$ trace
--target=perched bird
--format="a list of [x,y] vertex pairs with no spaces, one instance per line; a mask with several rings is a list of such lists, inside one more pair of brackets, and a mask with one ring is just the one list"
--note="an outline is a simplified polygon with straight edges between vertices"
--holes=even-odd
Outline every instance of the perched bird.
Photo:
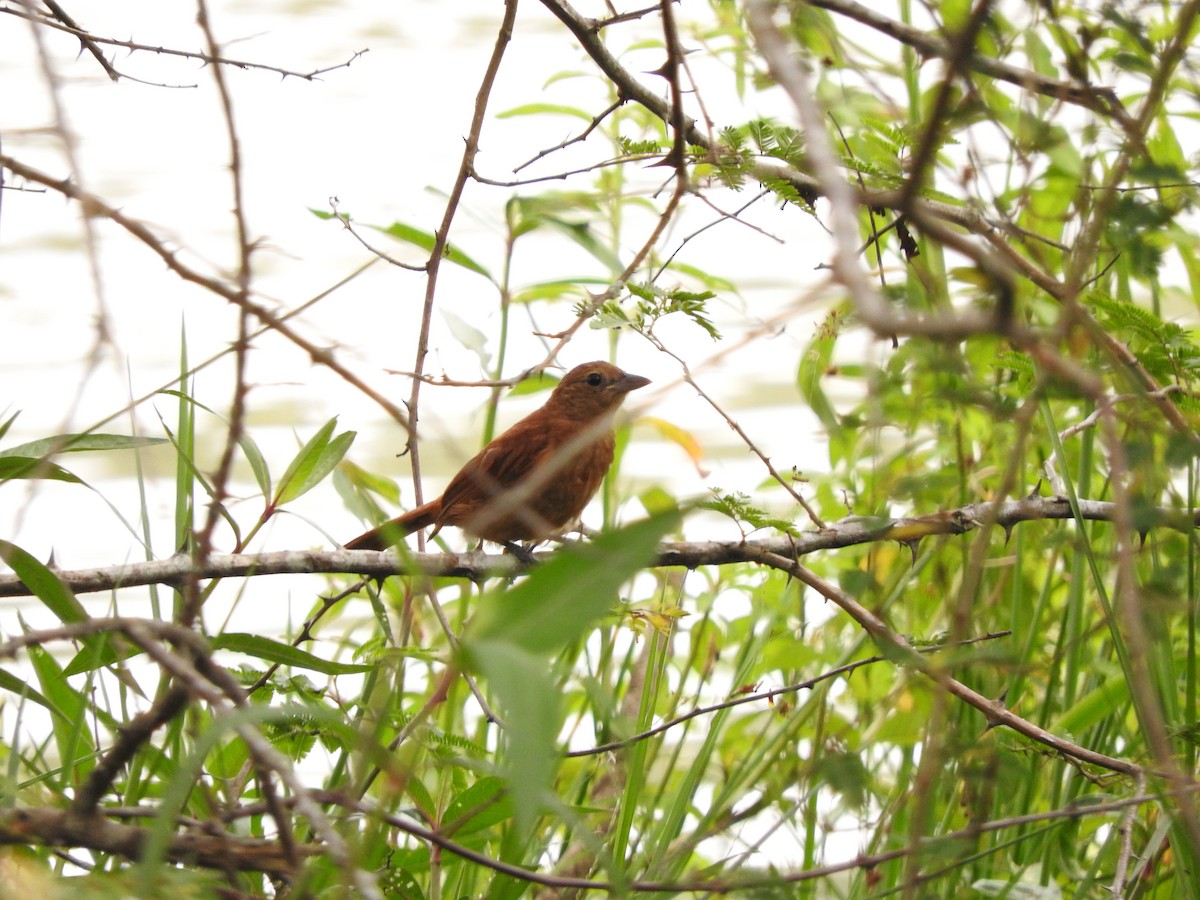
[[413,532],[433,525],[430,538],[446,525],[460,526],[467,534],[511,547],[518,541],[541,539],[560,533],[579,516],[598,489],[612,462],[614,451],[613,416],[627,394],[650,383],[647,378],[626,373],[607,362],[597,361],[576,366],[562,378],[544,405],[496,438],[458,471],[441,496],[346,543],[345,548],[382,550]]

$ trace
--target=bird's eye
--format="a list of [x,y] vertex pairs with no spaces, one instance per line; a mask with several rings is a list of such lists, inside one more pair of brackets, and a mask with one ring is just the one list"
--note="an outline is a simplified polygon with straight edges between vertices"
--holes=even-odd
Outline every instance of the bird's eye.
[[586,380],[588,384],[594,387],[600,386],[603,382],[603,376],[597,372],[593,372],[588,375]]

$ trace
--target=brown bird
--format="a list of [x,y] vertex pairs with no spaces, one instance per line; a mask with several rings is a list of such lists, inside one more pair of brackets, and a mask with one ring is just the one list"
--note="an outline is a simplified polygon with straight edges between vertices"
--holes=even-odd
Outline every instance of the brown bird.
[[432,525],[431,538],[445,525],[459,526],[467,534],[512,547],[516,541],[546,538],[559,533],[580,515],[606,476],[614,455],[613,417],[627,393],[651,383],[647,378],[626,373],[607,362],[595,361],[575,367],[562,378],[545,404],[492,441],[458,472],[441,496],[346,543],[345,548],[380,550],[399,543],[404,536]]

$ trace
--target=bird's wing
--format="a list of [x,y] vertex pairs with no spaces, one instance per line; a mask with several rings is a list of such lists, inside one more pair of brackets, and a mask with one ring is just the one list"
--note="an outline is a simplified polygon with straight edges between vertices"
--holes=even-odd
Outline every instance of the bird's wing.
[[574,423],[528,417],[494,440],[462,468],[449,484],[442,496],[442,514],[439,521],[453,525],[462,514],[474,513],[499,493],[513,486],[551,457],[563,444],[574,436],[578,429]]

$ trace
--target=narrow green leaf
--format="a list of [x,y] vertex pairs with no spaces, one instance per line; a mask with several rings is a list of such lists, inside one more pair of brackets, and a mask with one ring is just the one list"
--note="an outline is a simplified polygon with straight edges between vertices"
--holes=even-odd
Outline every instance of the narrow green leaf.
[[143,651],[136,646],[126,641],[117,641],[111,633],[101,633],[84,638],[82,647],[64,668],[64,675],[69,676],[101,668],[140,655]]
[[166,443],[168,439],[114,434],[90,433],[81,434],[62,434],[41,439],[5,449],[0,449],[0,457],[41,457],[64,452],[101,451],[133,449]]
[[587,291],[582,287],[589,284],[607,287],[611,283],[609,279],[579,275],[563,279],[557,279],[525,285],[512,295],[511,303],[515,304],[530,303],[540,300],[552,301],[567,298],[587,297]]
[[589,122],[594,117],[587,112],[576,107],[557,104],[541,103],[532,103],[515,107],[497,114],[497,119],[504,119],[537,114],[556,114],[570,116]]
[[622,271],[624,264],[621,258],[614,253],[606,241],[601,239],[589,223],[575,221],[551,215],[543,215],[542,220],[543,224],[557,230],[608,268],[610,272],[617,273]]
[[18,479],[37,479],[54,480],[72,483],[85,484],[81,479],[69,471],[43,458],[23,456],[0,456],[0,481]]
[[39,646],[31,646],[28,651],[30,660],[43,692],[64,716],[52,718],[52,726],[62,768],[62,785],[72,785],[95,766],[92,756],[95,746],[87,722],[90,710],[85,696],[71,687],[58,664],[47,650]]
[[297,489],[305,480],[316,465],[321,454],[327,446],[336,423],[336,416],[325,423],[301,448],[289,464],[280,480],[275,497],[275,504],[282,504],[300,495]]
[[1130,687],[1127,681],[1120,679],[1107,679],[1102,681],[1092,690],[1082,696],[1068,709],[1061,714],[1054,725],[1056,733],[1073,735],[1085,733],[1107,717],[1112,715],[1113,710],[1125,708],[1129,704],[1130,694]]
[[176,465],[174,503],[174,549],[185,548],[191,539],[195,508],[195,485],[204,480],[194,465],[195,453],[196,402],[191,395],[190,375],[185,322],[181,321],[179,373],[178,402],[175,438],[178,452]]
[[228,633],[217,636],[212,642],[212,648],[242,653],[274,663],[321,672],[327,675],[338,675],[360,673],[370,671],[373,666],[333,662],[291,646],[262,636],[243,633]]
[[837,338],[836,327],[833,322],[827,319],[826,327],[821,328],[807,348],[800,362],[797,374],[797,384],[804,398],[830,435],[835,434],[840,430],[840,422],[833,406],[823,388],[822,381],[829,369]]
[[524,379],[516,384],[509,392],[509,396],[520,396],[534,394],[552,390],[559,383],[560,379],[544,371]]
[[[224,421],[223,417],[214,409],[183,391],[174,389],[164,389],[156,393],[156,396],[167,396],[182,400],[190,406],[208,413],[213,416]],[[183,361],[186,363],[186,355]]]
[[14,572],[31,592],[64,623],[85,621],[89,617],[78,600],[57,575],[23,549],[7,541],[0,540],[0,557]]
[[449,310],[444,309],[440,312],[454,338],[465,348],[473,352],[479,358],[482,369],[487,369],[491,361],[491,354],[487,348],[488,338],[482,331],[464,319]]
[[20,415],[19,411],[15,412],[0,424],[0,438],[3,438],[6,433],[8,432],[16,418]]
[[350,221],[350,215],[346,213],[336,213],[326,210],[310,207],[309,206],[308,211],[318,218],[327,221],[335,219],[346,222]]
[[0,689],[28,699],[44,707],[55,716],[65,719],[64,713],[45,696],[34,688],[30,683],[27,677],[19,677],[4,669],[0,669]]

